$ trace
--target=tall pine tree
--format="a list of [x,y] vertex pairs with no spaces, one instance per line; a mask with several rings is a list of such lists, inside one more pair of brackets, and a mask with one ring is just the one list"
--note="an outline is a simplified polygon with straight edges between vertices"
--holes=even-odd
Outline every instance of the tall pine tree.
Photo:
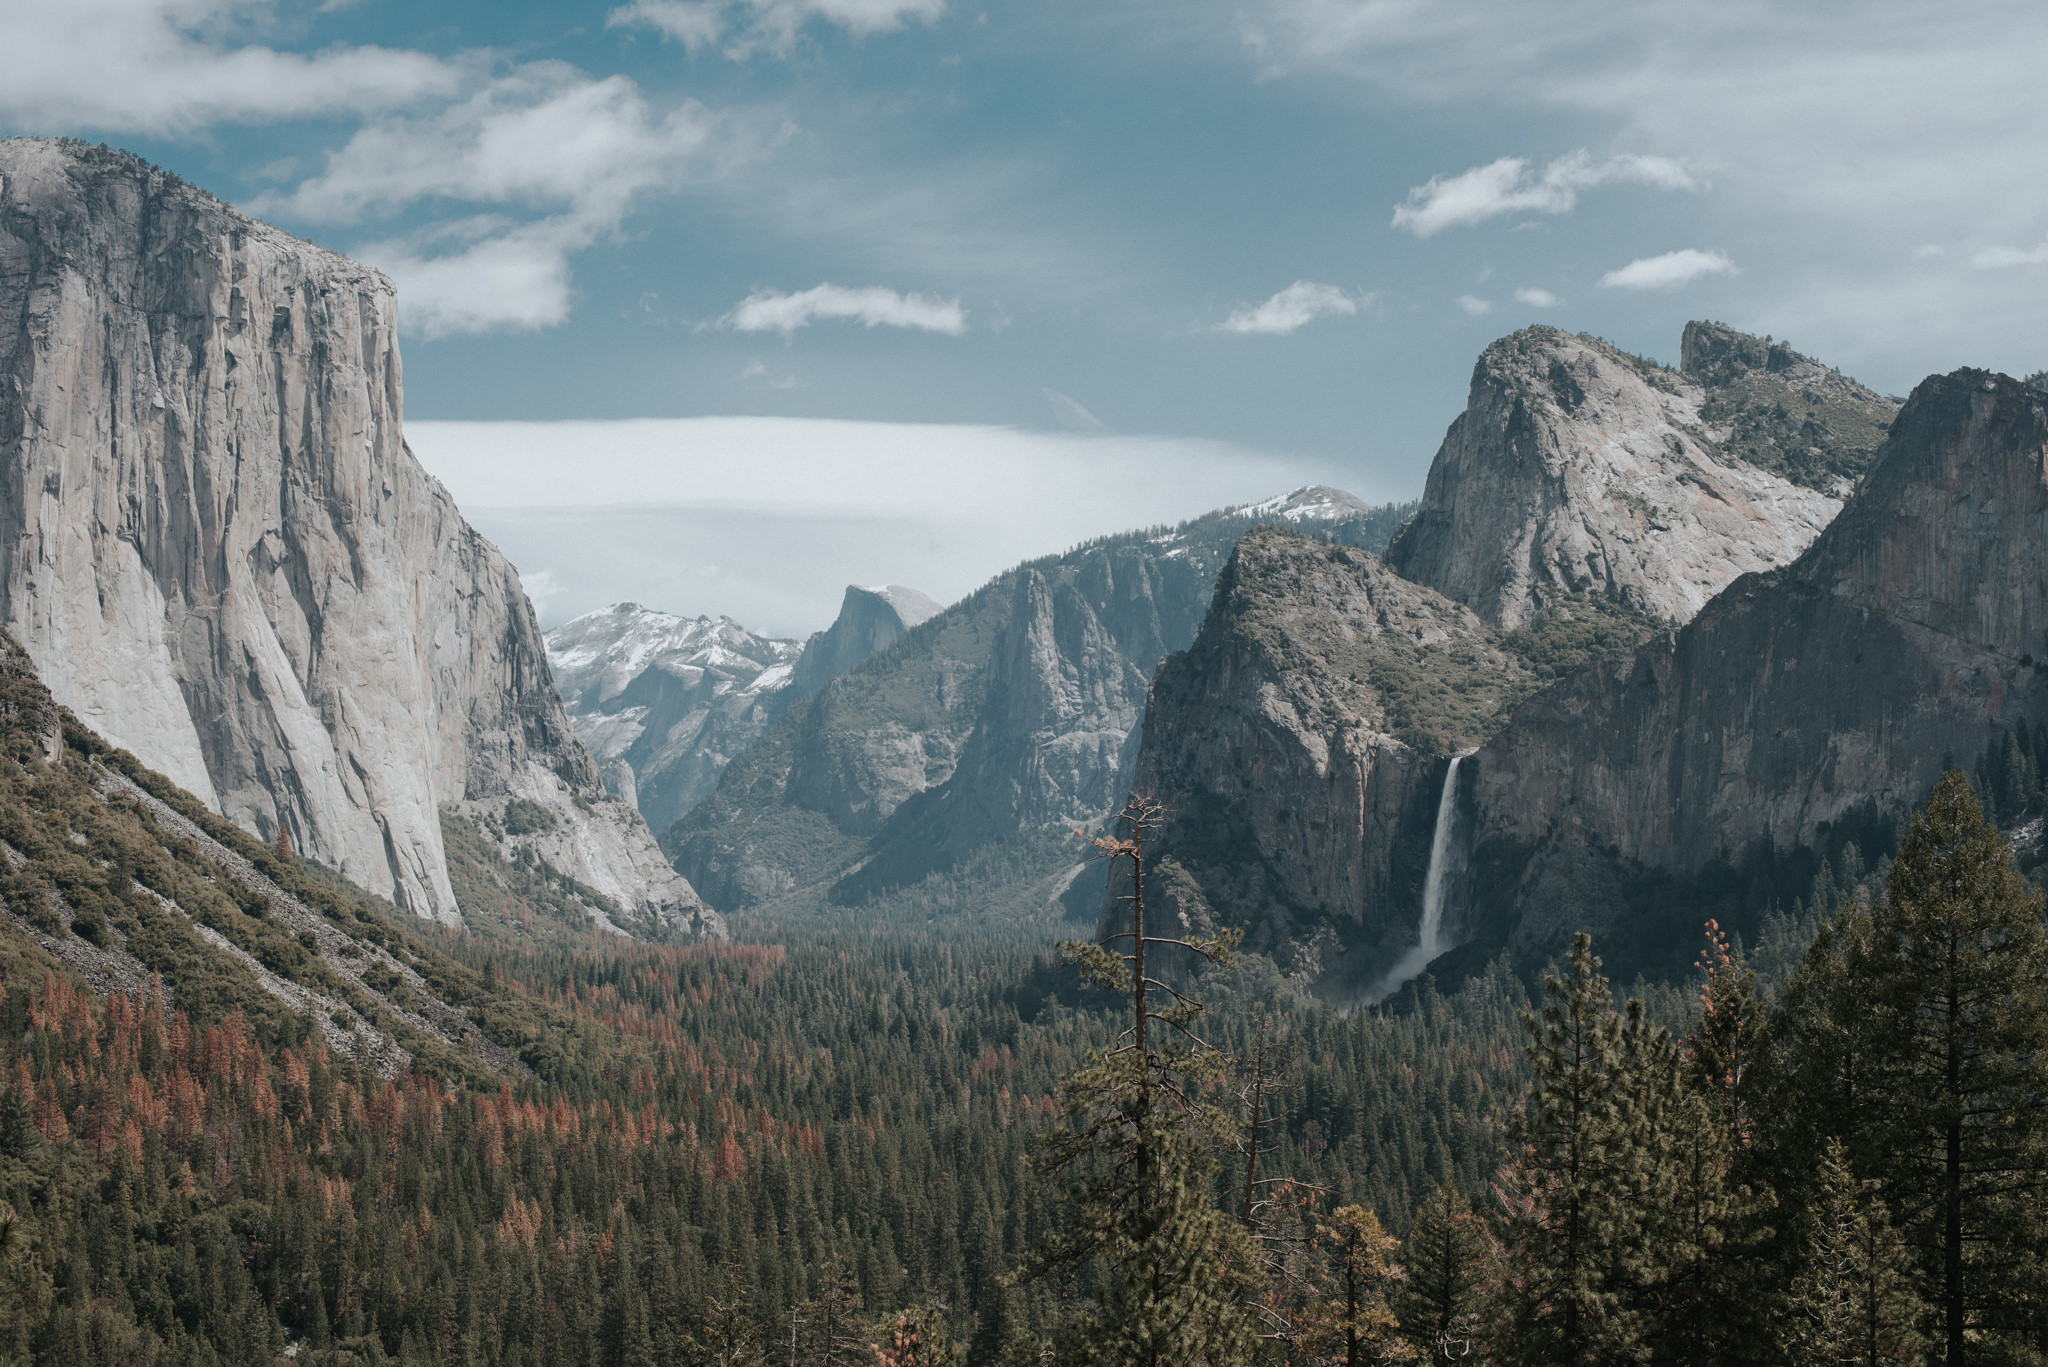
[[2048,1189],[2048,1009],[2048,939],[2041,922],[2042,895],[2013,868],[2010,850],[1960,772],[1951,770],[1937,785],[1926,807],[1915,814],[1887,881],[1887,903],[1873,920],[1873,937],[1891,1106],[1884,1129],[1885,1190],[1934,1283],[1942,1356],[1950,1367],[2041,1334],[2038,1258],[2043,1246],[2040,1204]]
[[1783,1334],[1796,1361],[1855,1367],[1875,1367],[1919,1361],[1925,1344],[1918,1326],[1927,1308],[1916,1291],[1913,1259],[1876,1194],[1877,1183],[1856,1181],[1840,1141],[1830,1141],[1815,1174],[1811,1202],[1802,1214],[1798,1269],[1789,1294]]
[[1070,1209],[1061,1231],[1027,1256],[1020,1274],[1027,1281],[1062,1273],[1093,1272],[1098,1290],[1094,1305],[1066,1333],[1061,1360],[1117,1367],[1229,1367],[1249,1359],[1256,1343],[1254,1302],[1261,1282],[1256,1250],[1241,1221],[1225,1215],[1211,1196],[1219,1149],[1236,1137],[1236,1118],[1216,1100],[1226,1060],[1194,1032],[1204,1008],[1182,990],[1153,975],[1162,953],[1177,953],[1197,961],[1227,961],[1231,942],[1222,937],[1194,941],[1148,925],[1144,900],[1147,840],[1165,818],[1159,803],[1134,796],[1121,813],[1120,834],[1095,842],[1106,858],[1131,861],[1131,928],[1096,944],[1069,945],[1067,950],[1090,981],[1127,996],[1131,1025],[1099,1059],[1065,1078],[1060,1088],[1068,1125],[1047,1135],[1035,1167],[1058,1186]]

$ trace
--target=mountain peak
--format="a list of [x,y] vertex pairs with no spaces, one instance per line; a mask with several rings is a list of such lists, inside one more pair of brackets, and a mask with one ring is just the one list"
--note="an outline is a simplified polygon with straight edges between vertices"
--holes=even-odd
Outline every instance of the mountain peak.
[[1701,412],[1707,390],[1677,371],[1634,357],[1597,338],[1537,325],[1499,339],[1484,350],[1474,369],[1467,409],[1451,426],[1433,463],[1420,510],[1389,547],[1387,560],[1399,573],[1465,603],[1490,622],[1512,628],[1554,603],[1583,593],[1613,599],[1650,616],[1682,623],[1739,574],[1787,563],[1808,545],[1840,508],[1839,499],[1743,461],[1729,461],[1709,437]]

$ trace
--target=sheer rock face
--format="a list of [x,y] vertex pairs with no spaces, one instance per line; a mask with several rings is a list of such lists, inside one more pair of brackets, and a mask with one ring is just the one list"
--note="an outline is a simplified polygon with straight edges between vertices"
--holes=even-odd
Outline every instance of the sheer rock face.
[[1633,360],[1603,342],[1534,326],[1496,342],[1482,354],[1473,375],[1467,409],[1451,426],[1430,470],[1420,511],[1388,548],[1387,561],[1399,573],[1472,607],[1485,621],[1508,628],[1519,625],[1560,597],[1579,592],[1613,596],[1654,617],[1682,624],[1738,575],[1786,564],[1806,548],[1841,507],[1839,499],[1719,453],[1700,416],[1708,389],[1694,378]]
[[898,585],[868,586],[848,585],[838,617],[826,631],[813,634],[805,643],[788,681],[788,702],[815,694],[829,682],[895,642],[909,630],[943,611],[942,605],[917,590]]
[[1924,381],[1906,403],[1875,463],[1840,516],[1793,566],[1739,580],[1682,629],[1534,697],[1468,766],[1475,774],[1474,876],[1451,894],[1467,921],[1506,895],[1522,905],[1516,939],[1546,949],[1585,918],[1587,893],[1629,866],[1685,874],[1765,846],[1780,850],[1811,843],[1829,824],[1874,801],[1884,810],[1921,797],[1948,762],[1968,762],[2019,716],[2042,717],[2048,691],[2048,396],[2006,377],[1966,370]]
[[486,809],[518,794],[542,801],[588,839],[561,869],[618,898],[629,915],[688,920],[702,904],[662,862],[637,814],[608,798],[553,689],[537,623],[510,564],[472,529],[404,445],[394,291],[381,275],[251,220],[125,154],[39,140],[0,142],[0,622],[20,638],[55,695],[96,729],[266,839],[285,826],[300,849],[423,916],[457,920],[438,824],[442,805]]
[[[1133,788],[1167,803],[1168,818],[1155,843],[1154,866],[1166,872],[1154,885],[1170,913],[1210,910],[1248,930],[1247,945],[1289,965],[1311,947],[1326,926],[1346,949],[1341,961],[1323,954],[1326,990],[1362,985],[1413,943],[1437,803],[1451,752],[1476,745],[1529,684],[1528,671],[1469,608],[1400,578],[1370,553],[1259,529],[1240,539],[1194,646],[1167,659],[1153,681]],[[1123,914],[1114,899],[1105,907],[1105,924]]]
[[546,636],[550,662],[576,732],[597,759],[608,790],[637,807],[652,828],[660,829],[684,815],[713,790],[726,763],[765,731],[778,713],[801,647],[796,641],[758,637],[730,618],[686,618],[626,602],[583,615],[552,630]]

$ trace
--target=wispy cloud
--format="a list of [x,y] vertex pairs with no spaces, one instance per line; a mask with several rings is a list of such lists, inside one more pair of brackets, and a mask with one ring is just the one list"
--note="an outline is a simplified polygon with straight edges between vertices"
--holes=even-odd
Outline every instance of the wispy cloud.
[[1287,335],[1312,322],[1325,317],[1356,315],[1362,301],[1336,286],[1299,279],[1262,303],[1238,308],[1216,327],[1218,331],[1243,335]]
[[181,134],[219,123],[359,114],[454,94],[469,80],[468,64],[415,51],[339,44],[308,55],[286,52],[245,40],[264,7],[239,0],[68,0],[64,3],[15,3],[4,6],[5,43],[0,48],[0,113],[29,126]]
[[848,288],[827,283],[794,294],[763,290],[750,295],[720,322],[742,332],[780,331],[787,335],[814,322],[829,320],[857,321],[869,327],[884,326],[924,330],[956,336],[966,331],[966,314],[959,300],[913,293],[902,293],[883,287]]
[[1108,431],[1107,425],[1089,410],[1071,397],[1059,391],[1048,387],[1043,392],[1056,419],[1061,426],[1073,431],[1088,433],[1099,433]]
[[1514,290],[1514,299],[1531,307],[1542,309],[1552,309],[1558,307],[1563,303],[1562,299],[1548,290],[1538,287],[1524,287]]
[[363,244],[354,254],[392,277],[399,285],[401,327],[406,334],[426,339],[496,331],[533,332],[566,321],[572,305],[569,254],[584,243],[562,236],[559,224],[544,223],[490,237],[453,251],[423,257],[417,245],[400,240]]
[[252,207],[318,221],[353,222],[427,199],[566,209],[582,221],[615,223],[636,196],[654,187],[675,185],[687,160],[704,146],[714,118],[694,101],[661,111],[626,76],[592,79],[563,64],[546,61],[521,67],[453,105],[424,116],[380,118],[361,129],[327,159],[324,169],[287,195],[265,196]]
[[2044,239],[2041,243],[2030,249],[2016,249],[2005,247],[1988,248],[1973,254],[1971,265],[1981,269],[1993,269],[2032,265],[2048,264],[2048,239]]
[[787,56],[793,49],[799,32],[814,18],[835,25],[858,37],[898,29],[913,21],[932,23],[944,13],[946,0],[739,0],[637,0],[609,11],[606,27],[648,27],[692,50],[723,43],[726,56],[742,61],[761,51]]
[[1468,315],[1474,317],[1482,316],[1491,312],[1494,307],[1492,301],[1467,294],[1458,296],[1454,302]]
[[1580,149],[1549,162],[1538,174],[1526,158],[1505,157],[1454,176],[1432,178],[1427,184],[1411,189],[1406,202],[1395,207],[1392,225],[1423,239],[1452,226],[1470,226],[1515,211],[1563,214],[1574,208],[1580,191],[1611,182],[1628,182],[1675,190],[1697,190],[1698,184],[1680,163],[1660,156],[1619,155],[1597,163],[1586,150]]
[[324,169],[289,192],[259,197],[249,206],[258,213],[344,224],[387,216],[423,202],[451,203],[494,210],[357,247],[357,254],[391,274],[400,286],[405,319],[425,337],[504,330],[533,330],[564,322],[571,308],[570,258],[617,229],[635,202],[651,191],[675,189],[712,136],[717,120],[694,101],[659,109],[625,76],[592,79],[561,63],[540,62],[513,69],[461,100],[427,114],[379,116],[327,157]]
[[1684,249],[1632,261],[1627,265],[1605,273],[1597,283],[1603,287],[1637,290],[1675,288],[1707,275],[1734,275],[1738,267],[1722,252]]

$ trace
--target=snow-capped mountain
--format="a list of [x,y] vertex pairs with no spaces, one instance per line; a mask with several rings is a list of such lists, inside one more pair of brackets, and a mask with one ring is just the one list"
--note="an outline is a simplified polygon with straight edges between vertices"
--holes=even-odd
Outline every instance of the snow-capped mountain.
[[803,647],[802,642],[757,636],[730,618],[685,617],[626,602],[580,616],[546,634],[549,661],[575,730],[597,760],[607,788],[637,806],[658,829],[674,820],[712,790],[727,760],[765,729],[779,710],[772,700],[785,688]]

